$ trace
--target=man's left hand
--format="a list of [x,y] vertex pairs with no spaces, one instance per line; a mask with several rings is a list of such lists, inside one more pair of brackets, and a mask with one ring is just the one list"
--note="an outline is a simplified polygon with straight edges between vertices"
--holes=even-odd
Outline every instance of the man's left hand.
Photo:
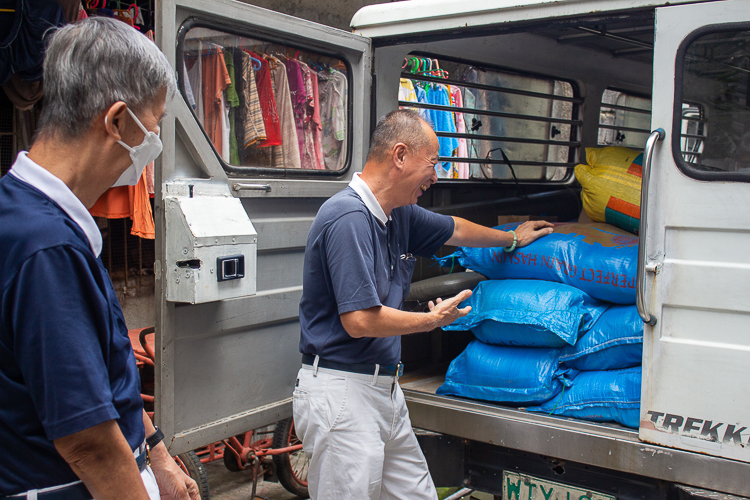
[[552,223],[544,221],[527,221],[516,228],[515,231],[517,238],[517,247],[519,248],[528,245],[541,237],[552,233],[554,225]]
[[163,443],[159,443],[150,453],[151,459],[151,467],[154,473],[159,489],[161,499],[170,500],[200,500],[200,493],[197,483],[180,469],[174,460],[169,454]]

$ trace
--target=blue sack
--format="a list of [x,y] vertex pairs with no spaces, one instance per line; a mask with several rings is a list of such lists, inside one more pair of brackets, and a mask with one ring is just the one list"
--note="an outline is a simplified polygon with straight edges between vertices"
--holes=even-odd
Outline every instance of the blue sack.
[[[455,263],[482,274],[490,279],[535,279],[564,283],[584,291],[596,299],[622,304],[635,304],[636,271],[637,267],[638,239],[631,234],[607,224],[595,223],[591,224],[556,224],[552,234],[545,236],[526,246],[509,253],[504,251],[502,247],[488,248],[459,247],[454,253],[438,260],[442,267],[452,267]],[[505,231],[518,228],[519,222],[496,227]]]
[[618,370],[581,372],[575,377],[570,388],[566,388],[560,395],[551,399],[540,406],[527,408],[528,411],[571,417],[600,422],[617,422],[627,427],[639,428],[641,387],[641,367]]
[[599,319],[590,330],[586,332],[574,346],[565,347],[562,351],[560,361],[569,367],[584,371],[622,369],[640,365],[642,361],[643,341],[643,322],[638,313],[636,306],[612,306]]
[[559,367],[559,349],[491,346],[474,340],[467,347],[451,364],[446,375],[445,383],[437,389],[437,394],[459,396],[475,399],[521,405],[538,404],[559,394],[563,386],[570,383],[570,379],[577,371]]
[[480,282],[474,290],[472,296],[458,307],[472,306],[471,312],[442,329],[452,331],[471,330],[480,341],[488,344],[518,346],[547,347],[561,347],[575,344],[579,337],[591,327],[607,309],[608,305],[592,298],[584,292],[568,285],[538,280],[493,280]]

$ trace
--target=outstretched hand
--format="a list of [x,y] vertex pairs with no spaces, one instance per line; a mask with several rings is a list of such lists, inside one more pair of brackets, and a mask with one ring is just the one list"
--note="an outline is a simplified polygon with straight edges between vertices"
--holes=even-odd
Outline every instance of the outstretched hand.
[[552,223],[544,221],[527,221],[516,228],[515,231],[517,238],[517,247],[523,247],[533,242],[542,237],[552,233],[554,225]]
[[428,305],[430,312],[435,318],[436,323],[435,327],[443,327],[449,325],[459,318],[467,315],[472,310],[471,305],[460,309],[458,307],[460,303],[467,299],[472,295],[472,291],[467,289],[462,291],[455,296],[444,300],[439,298],[434,302],[429,300]]

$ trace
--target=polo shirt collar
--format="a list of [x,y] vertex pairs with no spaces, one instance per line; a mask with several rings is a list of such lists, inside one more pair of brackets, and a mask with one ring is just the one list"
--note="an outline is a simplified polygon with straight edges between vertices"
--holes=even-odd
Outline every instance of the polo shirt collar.
[[102,248],[102,241],[101,234],[97,225],[90,213],[79,199],[74,194],[62,180],[28,158],[27,152],[21,151],[18,156],[10,171],[13,176],[37,189],[55,202],[83,230],[96,257],[100,255]]
[[383,226],[392,218],[387,216],[369,187],[365,181],[360,178],[361,172],[355,172],[349,185],[361,198],[366,206],[369,210]]

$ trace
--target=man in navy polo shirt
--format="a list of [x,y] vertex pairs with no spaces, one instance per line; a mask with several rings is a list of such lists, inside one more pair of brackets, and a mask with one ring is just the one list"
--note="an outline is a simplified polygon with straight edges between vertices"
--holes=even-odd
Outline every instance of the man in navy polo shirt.
[[458,305],[472,294],[466,289],[453,298],[431,302],[427,314],[402,311],[403,300],[407,296],[417,255],[430,257],[443,245],[518,248],[552,232],[551,224],[541,221],[524,223],[516,231],[504,232],[480,226],[459,218],[435,214],[416,205],[418,197],[437,181],[435,166],[438,162],[439,143],[430,126],[413,111],[396,110],[381,119],[372,135],[370,151],[362,174],[355,173],[349,187],[322,204],[308,235],[304,264],[303,293],[300,307],[302,364],[293,397],[295,427],[310,461],[308,486],[312,499],[437,499],[435,488],[413,431],[398,380],[401,350],[400,336],[446,326],[470,311],[469,307],[458,309]]
[[197,485],[176,466],[143,408],[140,393],[140,382],[123,315],[110,279],[99,257],[103,241],[96,224],[87,209],[112,185],[136,184],[145,166],[161,153],[158,124],[165,111],[166,99],[175,92],[174,72],[165,57],[150,40],[122,22],[105,18],[92,18],[57,30],[48,46],[44,66],[44,104],[37,138],[29,152],[21,152],[9,173],[0,180],[0,498],[69,499],[199,499]]

